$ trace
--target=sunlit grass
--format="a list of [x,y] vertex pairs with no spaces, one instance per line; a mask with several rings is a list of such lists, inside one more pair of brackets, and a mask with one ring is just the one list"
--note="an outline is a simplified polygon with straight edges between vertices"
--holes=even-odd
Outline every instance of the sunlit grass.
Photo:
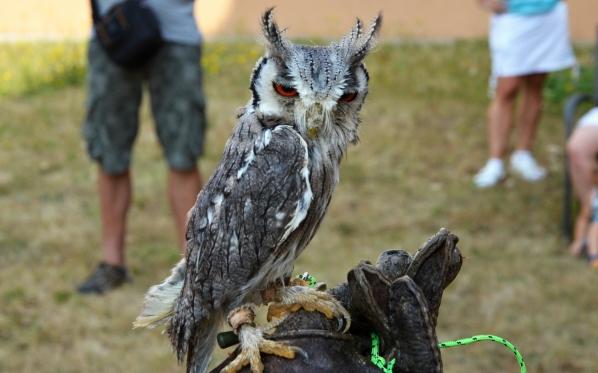
[[[486,158],[485,119],[488,61],[485,43],[469,42],[444,45],[383,45],[366,61],[371,74],[370,93],[364,109],[360,144],[350,150],[342,166],[341,181],[321,230],[296,265],[296,271],[308,271],[332,285],[344,279],[348,270],[361,259],[375,260],[380,249],[402,247],[411,251],[443,225],[462,237],[460,244],[466,259],[460,276],[445,293],[439,321],[439,338],[450,339],[481,333],[500,334],[515,343],[522,352],[531,372],[591,372],[595,367],[598,297],[595,290],[596,276],[580,261],[568,257],[559,234],[563,148],[563,134],[559,111],[563,95],[573,87],[566,87],[549,104],[540,129],[536,152],[551,173],[546,181],[531,186],[512,177],[496,189],[480,192],[471,187],[471,176]],[[166,338],[157,331],[131,330],[131,323],[139,309],[145,289],[165,277],[178,256],[164,185],[166,169],[152,129],[147,104],[141,112],[142,128],[136,147],[134,163],[135,192],[128,239],[128,260],[135,282],[103,298],[83,298],[72,291],[99,258],[99,220],[95,186],[95,167],[86,157],[79,130],[84,113],[84,44],[12,44],[0,46],[0,76],[10,70],[11,83],[0,83],[0,330],[0,372],[160,372],[179,371]],[[199,164],[207,177],[217,164],[225,141],[235,121],[235,109],[247,103],[249,76],[262,47],[247,43],[207,45],[203,58],[210,121],[206,153]],[[499,346],[481,345],[443,351],[445,372],[518,372],[513,356]],[[580,50],[580,61],[589,64],[591,50]],[[561,73],[557,79],[570,79],[569,73]],[[59,76],[73,76],[65,82]]]
[[[21,42],[19,43],[8,43],[0,45],[0,97],[5,96],[13,97],[31,94],[46,90],[59,89],[68,86],[80,85],[84,82],[86,69],[86,44],[81,42]],[[238,70],[238,68],[255,62],[261,52],[260,46],[255,44],[241,43],[235,45],[219,43],[221,44],[211,44],[204,48],[202,62],[203,68],[207,74],[216,74]]]
[[[401,88],[413,94],[430,95],[448,95],[455,98],[472,99],[486,99],[480,93],[485,89],[488,70],[487,46],[484,42],[469,41],[448,44],[422,43],[403,43],[400,48],[390,45],[381,46],[370,60],[389,62],[383,64],[380,73],[385,74],[390,73],[403,75],[401,81],[408,83]],[[0,52],[0,96],[16,97],[51,89],[58,89],[68,86],[80,85],[84,82],[86,67],[86,44],[82,42],[21,42],[1,44]],[[211,43],[204,47],[202,64],[206,74],[222,77],[228,77],[246,73],[241,67],[252,65],[261,54],[262,50],[258,44],[244,42],[230,43]],[[547,85],[546,96],[551,103],[560,103],[567,95],[576,90],[591,91],[592,87],[594,70],[591,66],[591,54],[588,48],[578,50],[581,66],[578,76],[565,71],[552,75]],[[458,76],[459,79],[444,79],[445,76]],[[430,69],[419,69],[422,64],[430,67]],[[307,40],[303,42],[311,45],[315,42]],[[468,97],[464,96],[471,93],[475,95]]]
[[78,42],[57,42],[55,43],[26,43],[4,44],[0,47],[0,96],[13,96],[37,92],[44,89],[56,89],[81,83],[85,73],[85,44]]

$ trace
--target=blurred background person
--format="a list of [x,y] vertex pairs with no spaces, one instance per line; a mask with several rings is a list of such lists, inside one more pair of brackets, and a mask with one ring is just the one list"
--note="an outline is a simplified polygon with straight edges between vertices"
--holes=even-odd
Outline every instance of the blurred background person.
[[481,6],[491,12],[489,43],[492,61],[491,88],[493,92],[493,98],[488,110],[488,127],[489,159],[480,171],[474,177],[474,184],[480,188],[493,187],[506,176],[504,161],[514,120],[514,109],[517,96],[521,96],[519,104],[517,119],[519,131],[515,150],[510,158],[510,166],[513,172],[529,182],[539,181],[545,177],[547,171],[538,164],[532,154],[532,149],[543,106],[543,88],[548,73],[570,67],[576,64],[569,39],[567,6],[564,2],[557,0],[478,0]]
[[598,107],[594,107],[582,117],[567,144],[567,150],[570,166],[570,174],[573,186],[580,203],[580,211],[576,220],[574,236],[574,240],[570,246],[570,252],[574,255],[579,257],[586,248],[590,264],[593,268],[598,269]]
[[[179,247],[183,250],[185,245],[186,213],[193,205],[201,186],[201,177],[196,163],[202,151],[204,130],[206,123],[200,57],[201,36],[193,14],[194,0],[149,0],[144,1],[157,16],[162,36],[165,42],[155,57],[142,68],[134,70],[125,70],[110,61],[94,35],[89,43],[87,87],[87,115],[82,129],[89,156],[98,163],[97,182],[101,213],[101,240],[102,260],[89,277],[77,288],[80,293],[102,293],[117,287],[129,280],[129,275],[125,265],[125,247],[126,221],[132,198],[132,183],[130,171],[131,152],[138,130],[138,113],[142,95],[142,87],[146,82],[151,98],[151,108],[159,140],[169,167],[167,192],[176,227]],[[97,0],[97,6],[100,14],[104,14],[120,0]]]

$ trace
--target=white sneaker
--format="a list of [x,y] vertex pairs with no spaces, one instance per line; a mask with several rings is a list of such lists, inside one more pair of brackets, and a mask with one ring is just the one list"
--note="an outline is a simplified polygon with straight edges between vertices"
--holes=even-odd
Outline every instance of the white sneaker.
[[483,168],[475,175],[473,181],[475,185],[479,188],[488,188],[493,186],[499,183],[505,176],[505,172],[503,162],[501,159],[495,158],[490,158],[487,162]]
[[535,182],[544,179],[547,173],[546,169],[540,166],[529,151],[521,150],[516,150],[512,155],[510,159],[510,166],[512,171],[519,175],[520,177],[529,182]]

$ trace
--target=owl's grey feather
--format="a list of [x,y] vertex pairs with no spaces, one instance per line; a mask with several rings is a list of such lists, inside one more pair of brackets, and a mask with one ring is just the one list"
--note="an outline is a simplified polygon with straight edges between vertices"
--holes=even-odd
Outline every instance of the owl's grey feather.
[[309,177],[307,144],[292,127],[281,123],[270,127],[264,126],[254,115],[247,113],[240,118],[240,122],[226,146],[221,163],[200,194],[188,224],[187,277],[169,329],[171,338],[180,359],[202,339],[195,336],[196,326],[213,317],[213,312],[219,314],[252,300],[253,290],[266,287],[265,279],[282,278],[288,271],[297,254],[298,239],[291,243],[285,243],[305,218],[312,200],[312,194]]
[[[367,93],[368,75],[362,60],[374,44],[380,25],[380,15],[367,33],[363,33],[359,20],[347,38],[325,47],[296,45],[285,39],[274,19],[270,8],[262,18],[262,27],[267,43],[266,54],[257,63],[252,75],[250,87],[252,97],[238,118],[238,123],[227,143],[220,164],[199,195],[188,222],[186,264],[181,294],[173,301],[172,316],[167,330],[179,360],[187,358],[187,371],[202,372],[207,368],[217,329],[222,319],[234,308],[248,302],[259,302],[260,291],[269,284],[291,274],[294,261],[314,236],[326,212],[339,177],[339,164],[349,144],[358,140],[359,112]],[[286,96],[281,94],[275,87],[282,87],[293,94]]]
[[269,8],[263,15],[261,21],[263,34],[267,41],[268,42],[267,46],[271,54],[282,58],[287,57],[289,52],[290,46],[289,42],[283,37],[283,33],[275,21],[273,15],[273,8]]

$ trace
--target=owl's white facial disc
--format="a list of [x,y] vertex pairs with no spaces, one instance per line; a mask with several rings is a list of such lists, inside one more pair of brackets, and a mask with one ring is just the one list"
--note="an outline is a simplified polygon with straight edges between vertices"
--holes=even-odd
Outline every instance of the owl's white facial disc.
[[266,55],[257,63],[251,81],[252,100],[251,107],[259,116],[291,124],[307,139],[323,138],[340,144],[357,141],[358,114],[367,93],[368,75],[362,60],[373,46],[380,24],[380,17],[375,20],[367,33],[363,32],[361,23],[358,21],[351,32],[339,42],[324,46],[313,46],[295,45],[283,37],[269,10],[262,19],[264,34],[268,42]]
[[300,132],[307,137],[340,135],[339,131],[343,131],[342,135],[350,142],[356,141],[359,111],[367,93],[368,79],[364,64],[353,66],[346,63],[338,63],[342,60],[336,51],[326,48],[297,47],[288,63],[275,56],[264,56],[256,65],[251,84],[251,88],[253,96],[251,106],[261,116],[294,124]]

